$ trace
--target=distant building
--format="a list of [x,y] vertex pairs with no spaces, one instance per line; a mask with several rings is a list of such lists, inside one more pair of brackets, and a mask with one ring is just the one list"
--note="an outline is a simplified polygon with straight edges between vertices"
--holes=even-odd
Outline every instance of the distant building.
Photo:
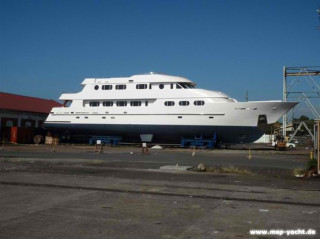
[[6,140],[10,141],[11,127],[23,128],[36,129],[41,129],[46,118],[49,113],[53,107],[58,107],[62,105],[54,100],[50,100],[32,97],[0,92],[0,126],[1,138],[5,138]]

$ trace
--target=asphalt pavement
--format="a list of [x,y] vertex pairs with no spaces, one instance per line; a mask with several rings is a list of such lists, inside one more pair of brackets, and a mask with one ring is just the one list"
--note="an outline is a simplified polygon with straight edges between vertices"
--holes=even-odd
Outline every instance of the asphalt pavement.
[[[280,238],[279,235],[258,235],[250,235],[251,230],[314,230],[316,235],[296,235],[292,238],[318,238],[320,215],[320,178],[301,179],[291,176],[292,169],[305,167],[308,159],[308,150],[300,149],[283,152],[261,149],[252,150],[252,159],[248,159],[248,150],[196,150],[195,156],[192,149],[169,148],[162,150],[151,150],[151,155],[142,155],[138,147],[106,147],[102,153],[94,153],[93,146],[82,146],[60,145],[55,148],[46,145],[34,146],[6,146],[0,153],[0,238],[7,238],[226,238]],[[197,166],[200,162],[209,167],[224,167],[243,170],[236,170],[232,173],[202,172],[179,170],[180,166]],[[172,170],[163,170],[159,167],[171,165]]]

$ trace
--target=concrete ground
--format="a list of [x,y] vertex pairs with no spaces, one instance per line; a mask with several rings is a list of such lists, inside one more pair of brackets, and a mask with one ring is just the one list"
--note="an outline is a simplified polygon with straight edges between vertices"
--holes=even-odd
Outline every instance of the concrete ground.
[[[151,155],[141,155],[139,147],[106,147],[103,153],[96,154],[91,146],[79,146],[61,145],[55,148],[43,145],[35,146],[5,146],[0,152],[0,238],[221,238],[281,238],[276,235],[250,235],[250,229],[264,230],[279,229],[285,230],[312,229],[316,231],[317,235],[291,236],[295,238],[319,238],[320,228],[320,182],[319,178],[298,179],[291,176],[292,169],[306,167],[309,151],[300,149],[283,152],[263,149],[251,150],[253,159],[248,160],[248,150],[197,150],[194,157],[191,149],[170,148],[163,150],[151,150]],[[211,167],[225,167],[237,170],[240,174],[232,174],[186,171],[177,170],[181,166],[197,166],[200,162]],[[173,165],[173,170],[160,170],[160,166]]]

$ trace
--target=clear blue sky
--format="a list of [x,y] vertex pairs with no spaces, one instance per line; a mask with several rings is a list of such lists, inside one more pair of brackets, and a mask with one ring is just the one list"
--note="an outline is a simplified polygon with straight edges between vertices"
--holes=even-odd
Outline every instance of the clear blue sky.
[[147,0],[143,1],[119,0],[0,0],[0,91],[52,99],[56,99],[64,92],[76,92],[81,89],[80,84],[85,77],[107,77],[128,76],[152,71],[187,77],[197,83],[198,87],[222,91],[239,100],[243,100],[247,89],[251,100],[261,100],[282,99],[282,66],[320,65],[320,30],[316,29],[320,24],[316,10],[320,7],[320,0],[245,0],[241,1],[237,0]]

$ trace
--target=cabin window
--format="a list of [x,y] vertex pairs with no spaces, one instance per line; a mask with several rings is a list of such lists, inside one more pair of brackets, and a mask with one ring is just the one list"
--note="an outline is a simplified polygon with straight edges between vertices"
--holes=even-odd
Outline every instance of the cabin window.
[[89,103],[90,107],[99,107],[100,103],[101,102],[94,101]]
[[25,127],[28,128],[32,126],[32,123],[30,121],[26,121],[25,123]]
[[102,117],[102,119],[106,119],[106,117]]
[[116,90],[125,90],[126,89],[126,85],[116,85]]
[[202,101],[194,101],[194,105],[197,106],[201,106],[205,104],[205,102],[201,100]]
[[134,107],[141,106],[141,101],[132,101],[131,100],[130,105]]
[[213,116],[209,116],[209,119],[213,119],[214,117]]
[[108,107],[112,107],[113,106],[113,102],[111,101],[103,101],[103,106]]
[[80,117],[76,117],[76,119],[80,119]]
[[177,117],[181,119],[182,117],[183,116],[179,116]]
[[136,89],[147,89],[147,84],[137,84],[136,87]]
[[163,104],[165,104],[165,106],[174,106],[175,105],[174,101],[167,101]]
[[165,88],[164,87],[164,84],[160,84],[159,87],[161,89]]
[[189,101],[180,101],[179,104],[181,106],[188,106],[189,105]]
[[181,83],[179,84],[183,87],[181,88],[188,89],[188,87],[183,83]]
[[176,89],[182,89],[182,86],[180,84],[176,84]]
[[119,107],[123,107],[127,106],[127,102],[125,101],[117,101],[116,105]]
[[97,86],[96,84],[94,87],[95,90],[98,90],[99,88],[98,84]]
[[170,88],[173,89],[173,84],[170,84]]
[[145,106],[148,106],[148,101],[145,101]]
[[13,125],[13,121],[12,120],[8,120],[7,122],[6,120],[6,127],[12,127]]
[[112,85],[102,85],[102,90],[112,90]]
[[85,118],[86,119],[88,119],[87,115]]
[[152,89],[152,84],[150,84],[149,87],[149,89]]
[[181,83],[181,85],[184,89],[188,89],[193,88],[191,84],[183,83]]

